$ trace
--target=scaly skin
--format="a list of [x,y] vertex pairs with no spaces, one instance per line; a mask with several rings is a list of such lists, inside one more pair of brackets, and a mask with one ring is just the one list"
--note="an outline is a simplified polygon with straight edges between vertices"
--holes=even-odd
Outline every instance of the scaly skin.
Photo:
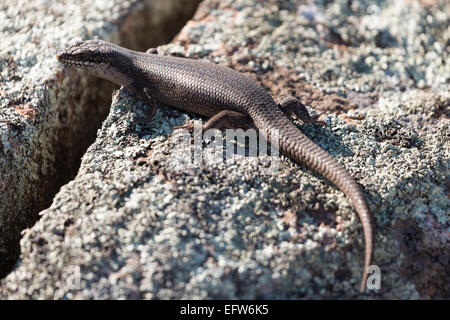
[[[100,40],[90,40],[76,44],[58,54],[57,58],[61,63],[83,69],[95,75],[130,89],[140,96],[152,111],[153,115],[159,102],[213,119],[203,127],[217,127],[221,125],[234,126],[244,125],[246,121],[260,130],[270,140],[270,129],[278,129],[280,150],[295,161],[304,164],[328,179],[350,198],[362,223],[366,244],[364,269],[360,291],[365,292],[367,277],[367,271],[372,259],[374,230],[371,220],[371,213],[359,185],[354,180],[337,161],[303,134],[289,119],[281,108],[265,90],[256,81],[229,68],[201,61],[176,57],[157,55],[154,50],[143,53],[134,51]],[[303,107],[298,101],[297,110]]]

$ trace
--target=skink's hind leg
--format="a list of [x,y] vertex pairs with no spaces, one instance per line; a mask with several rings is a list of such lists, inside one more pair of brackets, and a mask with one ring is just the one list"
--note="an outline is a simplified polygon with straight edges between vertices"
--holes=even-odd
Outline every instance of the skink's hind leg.
[[[250,128],[255,128],[252,120],[246,115],[242,113],[237,112],[228,110],[223,110],[218,113],[209,119],[202,127],[201,134],[210,129],[231,128],[235,129],[240,128],[246,130]],[[174,130],[185,129],[193,132],[194,128],[194,124],[189,120],[185,125],[176,127],[174,127]],[[195,136],[194,139],[199,137]]]
[[218,113],[209,119],[202,128],[202,133],[209,129],[231,128],[234,129],[241,128],[246,130],[250,128],[254,128],[253,120],[246,115],[242,113],[228,110],[223,110]]
[[286,96],[278,105],[285,114],[289,117],[292,115],[295,115],[301,120],[305,123],[318,123],[323,125],[323,122],[317,120],[320,115],[311,116],[304,105],[296,98],[292,96]]
[[[228,110],[223,110],[218,113],[209,119],[202,127],[202,133],[209,129],[232,128],[240,128],[245,129],[254,128],[254,125],[251,119],[246,115],[242,113],[237,112]],[[194,131],[194,124],[189,120],[185,125],[181,126],[174,127],[174,130],[182,129],[186,129],[190,131]]]

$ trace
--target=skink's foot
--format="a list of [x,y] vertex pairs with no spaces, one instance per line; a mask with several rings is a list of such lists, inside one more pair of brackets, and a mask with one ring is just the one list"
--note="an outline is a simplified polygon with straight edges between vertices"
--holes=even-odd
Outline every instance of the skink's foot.
[[156,48],[151,48],[147,50],[146,53],[149,54],[158,54],[158,52]]
[[173,127],[174,132],[176,130],[185,129],[183,130],[188,130],[189,132],[193,132],[194,130],[194,123],[192,121],[188,120],[189,121],[186,121],[185,125],[179,126],[177,126]]
[[325,127],[327,126],[325,122],[321,120],[318,120],[323,113],[318,113],[320,114],[313,115],[311,116],[310,114],[310,119],[309,121],[305,121],[303,122],[311,124],[315,125],[319,125]]
[[[195,125],[193,121],[187,120],[185,124],[185,125],[173,127],[173,131],[169,136],[170,139],[176,130],[181,130],[179,129],[187,130],[191,133],[195,132],[194,131]],[[202,135],[202,131],[198,132],[192,139],[191,137],[191,145],[194,141],[194,139],[199,138],[201,139]]]
[[157,109],[158,108],[154,105],[148,107],[150,112],[145,116],[141,117],[137,117],[136,120],[137,122],[144,123],[150,123],[153,119],[156,113]]

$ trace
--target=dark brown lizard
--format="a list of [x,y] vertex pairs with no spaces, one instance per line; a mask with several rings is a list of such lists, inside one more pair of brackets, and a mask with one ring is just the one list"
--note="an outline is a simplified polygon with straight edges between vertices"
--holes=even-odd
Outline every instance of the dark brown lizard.
[[307,137],[290,121],[289,116],[295,114],[305,121],[312,121],[305,107],[295,97],[290,97],[277,104],[261,85],[252,79],[232,69],[211,63],[191,59],[159,55],[153,49],[145,53],[129,50],[101,40],[89,40],[84,42],[80,42],[57,54],[57,58],[61,63],[80,68],[131,90],[141,97],[150,109],[153,117],[159,102],[161,103],[210,118],[201,130],[221,127],[240,128],[257,127],[270,142],[272,129],[277,130],[279,135],[279,149],[295,161],[306,165],[328,179],[350,198],[362,223],[366,245],[365,254],[365,262],[360,291],[365,292],[368,268],[372,261],[374,229],[371,219],[371,213],[360,187],[347,172],[344,167]]

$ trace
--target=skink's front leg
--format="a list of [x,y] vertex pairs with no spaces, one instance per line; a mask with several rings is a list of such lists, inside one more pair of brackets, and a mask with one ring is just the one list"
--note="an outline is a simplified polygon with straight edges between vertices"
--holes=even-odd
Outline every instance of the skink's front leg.
[[150,112],[150,114],[144,120],[148,122],[152,120],[158,108],[159,104],[159,103],[154,97],[154,95],[152,95],[151,90],[146,86],[140,86],[136,85],[131,88],[130,88],[132,92],[136,94],[148,108]]

